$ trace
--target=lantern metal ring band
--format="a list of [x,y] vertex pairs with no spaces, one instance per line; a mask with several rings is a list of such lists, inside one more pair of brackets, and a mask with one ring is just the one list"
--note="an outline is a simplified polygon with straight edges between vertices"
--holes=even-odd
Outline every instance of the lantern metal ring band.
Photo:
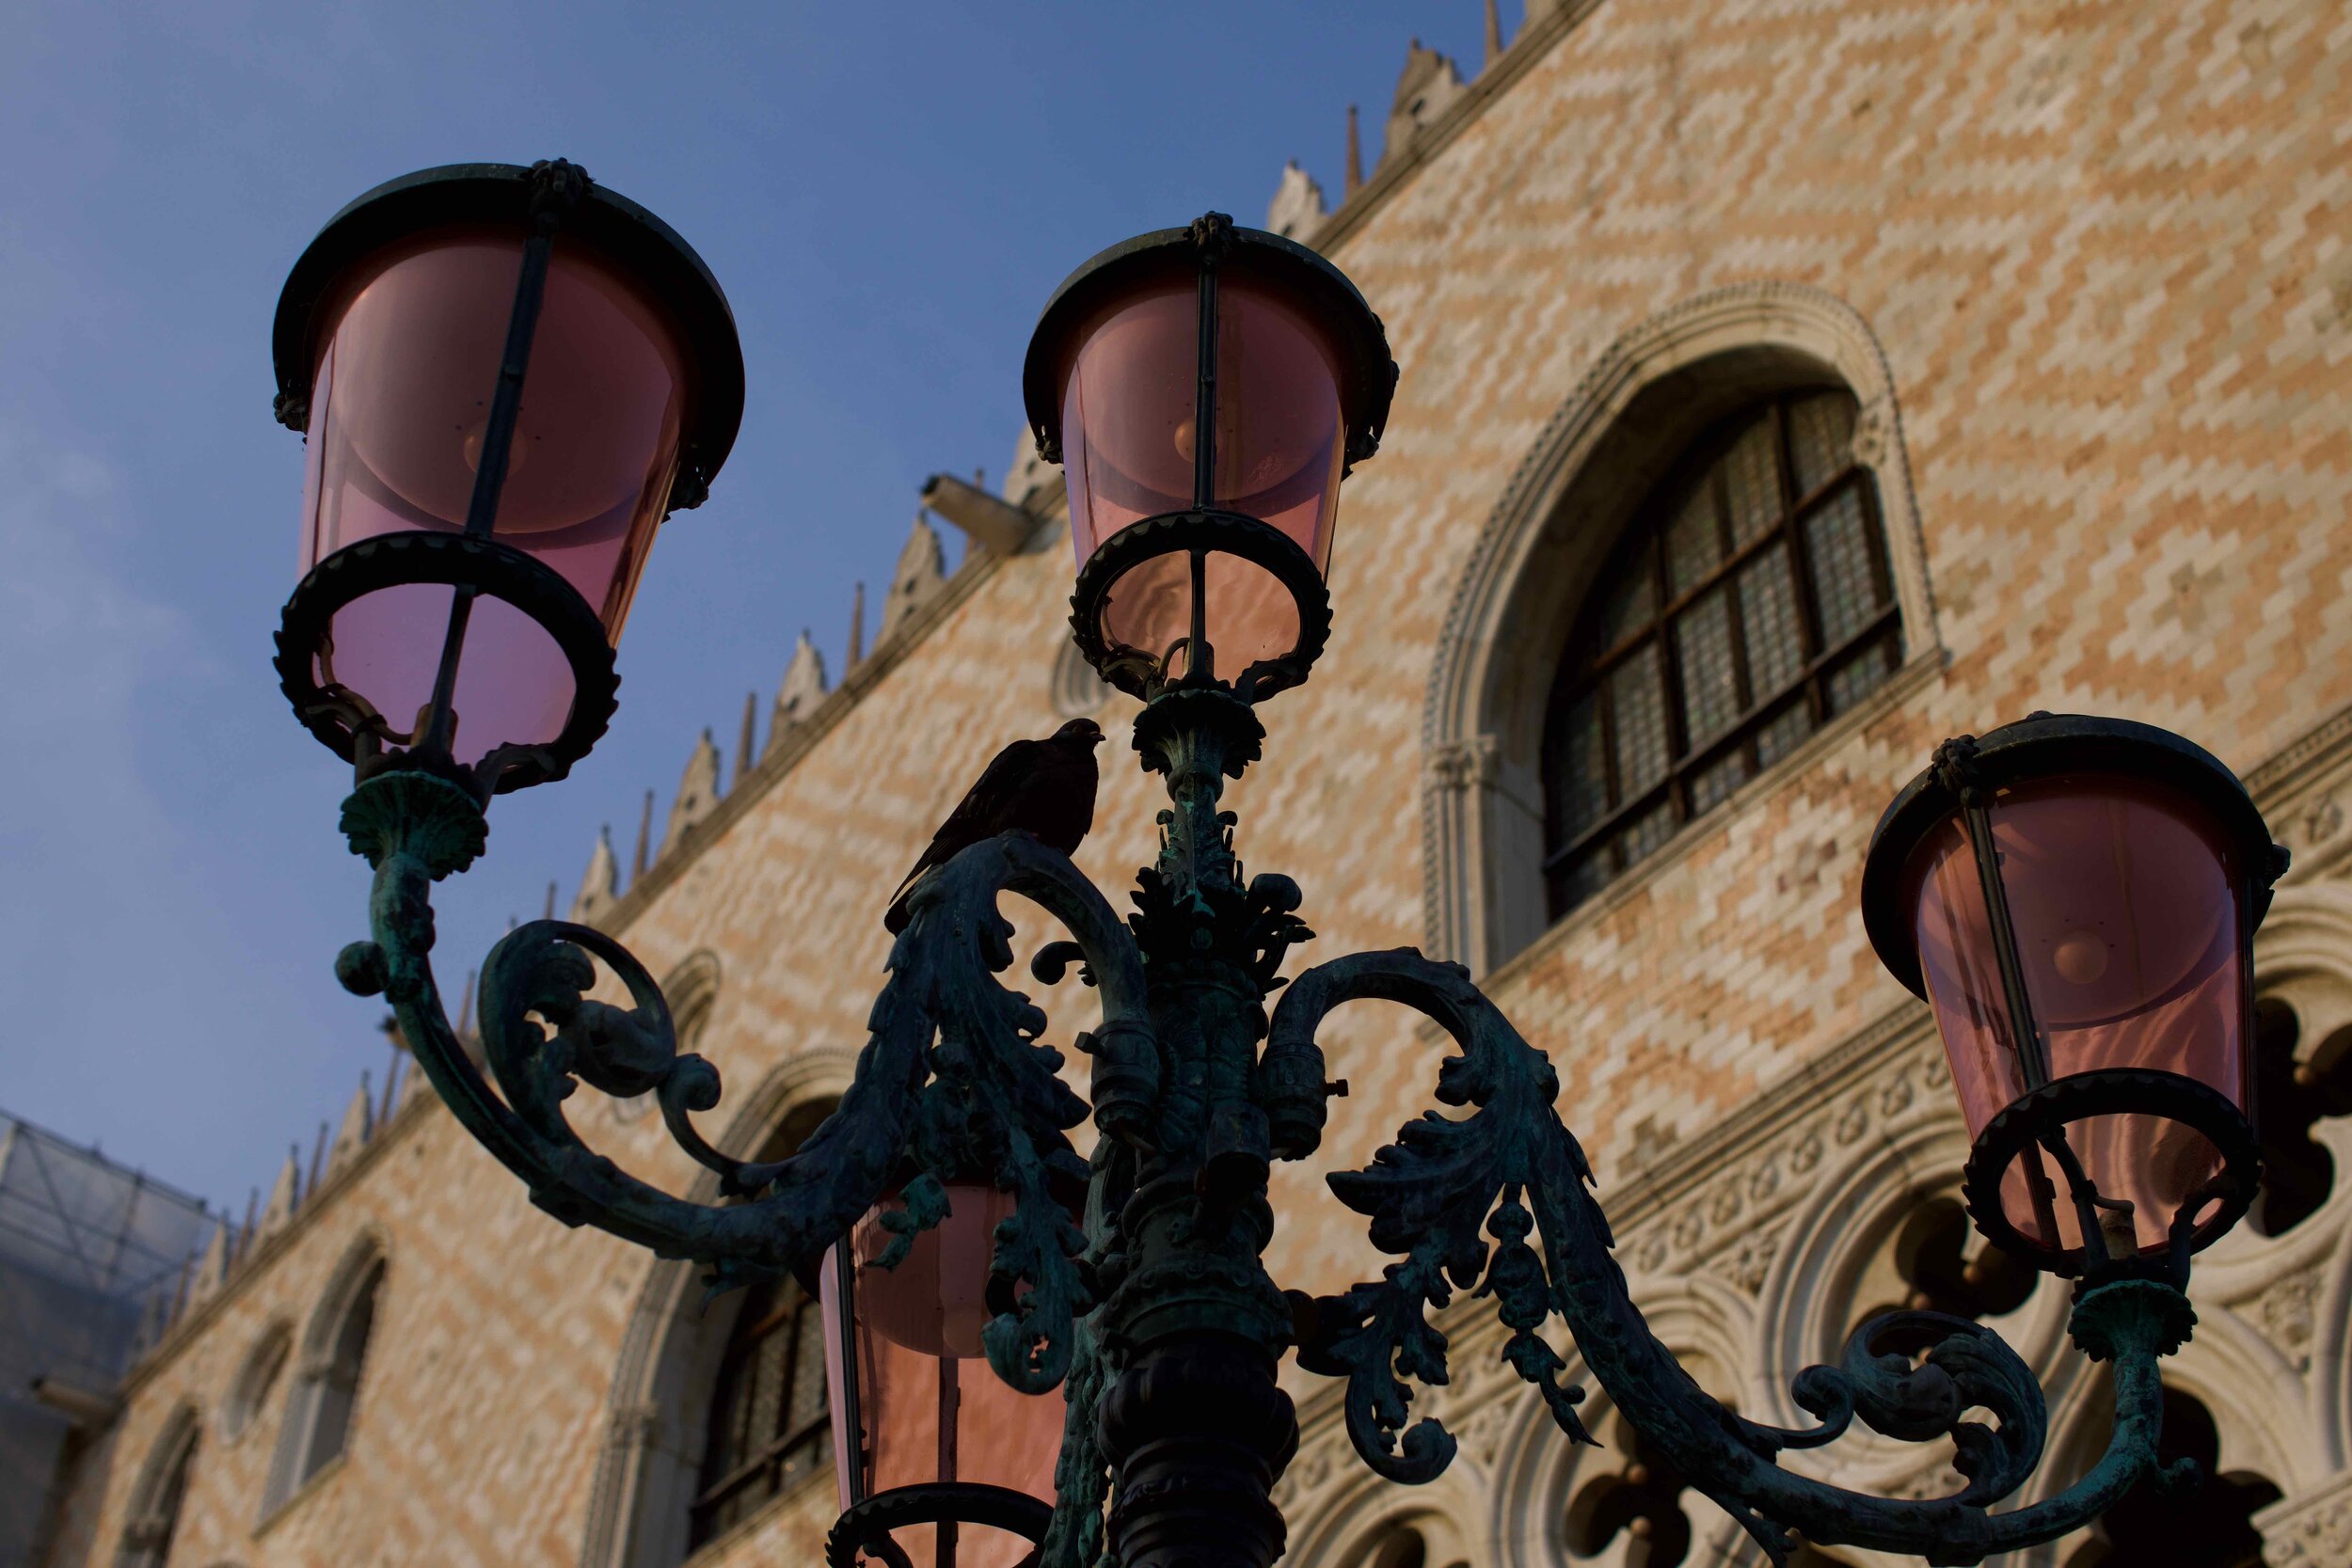
[[[1963,1173],[1963,1195],[1967,1211],[1988,1242],[2062,1278],[2105,1272],[2085,1249],[2055,1248],[2026,1237],[2009,1220],[2001,1201],[2001,1178],[2014,1161],[2033,1148],[2062,1150],[2064,1128],[2093,1117],[2134,1116],[2157,1117],[2192,1129],[2214,1145],[2222,1164],[2218,1175],[2187,1198],[2171,1221],[2170,1259],[2155,1261],[2166,1270],[2185,1267],[2186,1255],[2201,1250],[2231,1229],[2248,1212],[2259,1188],[2262,1167],[2258,1146],[2247,1117],[2226,1096],[2196,1079],[2167,1071],[2140,1069],[2106,1069],[2070,1074],[2034,1089],[1993,1117],[1975,1142]],[[2067,1195],[2081,1203],[2096,1191],[2086,1180],[2082,1195]],[[2134,1259],[2110,1260],[2129,1266]]]
[[1112,591],[1131,571],[1164,555],[1191,554],[1195,562],[1195,599],[1206,556],[1226,555],[1244,560],[1272,575],[1290,594],[1298,612],[1298,640],[1286,654],[1251,662],[1232,684],[1234,693],[1252,703],[1302,683],[1327,641],[1332,621],[1328,592],[1312,559],[1290,537],[1270,525],[1240,514],[1206,509],[1160,515],[1130,526],[1110,536],[1087,561],[1076,580],[1071,622],[1079,651],[1107,682],[1145,701],[1179,683],[1169,673],[1171,649],[1138,649],[1110,639],[1103,625]]
[[499,599],[524,613],[552,639],[569,665],[575,686],[570,709],[562,731],[548,744],[501,746],[469,768],[445,765],[478,799],[564,777],[603,735],[617,705],[615,654],[596,613],[560,573],[490,536],[420,531],[365,539],[326,557],[306,576],[284,606],[276,660],[282,690],[312,736],[358,764],[360,777],[407,760],[410,753],[385,754],[382,745],[404,740],[383,715],[332,676],[332,628],[336,613],[368,594],[410,584],[437,584]]
[[900,1487],[880,1492],[854,1504],[837,1519],[826,1541],[827,1568],[857,1568],[861,1555],[894,1568],[911,1568],[910,1560],[890,1537],[897,1529],[924,1525],[975,1525],[1017,1534],[1034,1543],[1042,1543],[1052,1521],[1053,1508],[1039,1498],[1003,1487],[963,1481]]

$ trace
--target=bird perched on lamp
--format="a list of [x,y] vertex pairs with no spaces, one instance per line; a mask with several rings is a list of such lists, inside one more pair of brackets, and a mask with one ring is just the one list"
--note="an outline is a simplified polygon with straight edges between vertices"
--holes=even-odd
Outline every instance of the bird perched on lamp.
[[1024,739],[1011,742],[995,756],[952,811],[895,893],[885,915],[884,926],[894,936],[903,931],[910,920],[909,898],[923,876],[970,846],[1009,831],[1026,832],[1049,847],[1066,855],[1073,852],[1090,829],[1099,775],[1093,752],[1104,735],[1093,720],[1074,718],[1043,740]]

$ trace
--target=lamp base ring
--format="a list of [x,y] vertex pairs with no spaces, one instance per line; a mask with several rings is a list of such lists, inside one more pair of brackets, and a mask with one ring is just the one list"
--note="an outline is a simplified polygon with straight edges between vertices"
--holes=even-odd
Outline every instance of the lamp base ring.
[[1071,623],[1078,650],[1105,681],[1146,702],[1179,684],[1163,666],[1164,650],[1142,650],[1112,640],[1102,624],[1113,587],[1132,570],[1156,558],[1196,551],[1237,557],[1268,572],[1291,594],[1298,614],[1299,633],[1288,653],[1252,662],[1229,688],[1248,704],[1302,683],[1327,642],[1331,626],[1330,599],[1322,573],[1307,551],[1288,535],[1258,519],[1225,511],[1197,510],[1149,517],[1114,532],[1097,546],[1078,573],[1073,598]]
[[[284,693],[301,722],[323,744],[354,763],[361,780],[394,768],[431,772],[470,788],[479,799],[562,778],[600,739],[616,707],[618,679],[612,649],[598,616],[558,572],[495,538],[420,531],[382,535],[347,546],[320,561],[297,586],[283,609],[275,661]],[[470,767],[415,752],[385,752],[393,729],[365,700],[338,682],[319,680],[319,655],[328,647],[336,613],[370,594],[414,583],[467,587],[516,608],[548,634],[565,658],[575,685],[570,708],[561,733],[545,744],[501,744]]]
[[[2168,1249],[2181,1257],[2201,1250],[2231,1229],[2249,1210],[2260,1185],[2261,1159],[2252,1128],[2240,1108],[2210,1085],[2183,1074],[2143,1069],[2105,1069],[2063,1076],[2021,1097],[1990,1120],[1975,1141],[1963,1179],[1963,1200],[1979,1232],[1995,1246],[2048,1274],[2073,1278],[2090,1267],[2096,1275],[2124,1277],[2167,1271],[2160,1253],[2103,1264],[2087,1259],[2085,1248],[2065,1248],[2031,1240],[2010,1220],[2002,1200],[2002,1177],[2022,1154],[2061,1133],[2068,1125],[2095,1117],[2131,1115],[2159,1117],[2189,1128],[2209,1141],[2221,1158],[2220,1173],[2190,1197],[2191,1212],[2209,1211]],[[2061,1189],[2057,1201],[2067,1205],[2072,1199]],[[2169,1222],[2178,1232],[2182,1215]]]
[[[903,1551],[890,1538],[894,1530],[914,1526],[951,1522],[993,1528],[1041,1544],[1052,1523],[1053,1510],[1046,1502],[1027,1494],[984,1483],[948,1481],[892,1488],[861,1499],[840,1516],[826,1539],[827,1568],[857,1568],[860,1553],[896,1568],[912,1568]],[[1037,1561],[1037,1552],[1023,1560],[1022,1568]]]

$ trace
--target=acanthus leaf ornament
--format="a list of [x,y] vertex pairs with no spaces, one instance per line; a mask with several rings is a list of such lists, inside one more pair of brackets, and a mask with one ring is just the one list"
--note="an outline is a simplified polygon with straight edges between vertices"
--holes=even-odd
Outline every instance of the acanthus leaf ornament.
[[[1341,1201],[1371,1217],[1374,1245],[1402,1258],[1380,1281],[1300,1306],[1302,1367],[1348,1379],[1347,1431],[1364,1462],[1392,1479],[1425,1482],[1443,1470],[1456,1445],[1438,1420],[1404,1425],[1411,1396],[1404,1379],[1446,1383],[1445,1340],[1423,1312],[1479,1277],[1513,1335],[1502,1352],[1573,1439],[1590,1440],[1573,1408],[1580,1394],[1557,1382],[1565,1364],[1533,1331],[1555,1310],[1614,1405],[1698,1489],[1737,1519],[1777,1565],[1788,1561],[1796,1529],[1810,1541],[1923,1554],[1933,1564],[1963,1564],[2060,1535],[2094,1518],[2153,1466],[2162,1395],[2155,1363],[2182,1341],[2194,1319],[2175,1285],[2129,1279],[2085,1291],[2074,1309],[2075,1338],[2089,1355],[2112,1364],[2118,1417],[2106,1454],[2074,1485],[2037,1504],[1996,1514],[1989,1510],[2028,1479],[2041,1457],[2047,1413],[2033,1372],[1992,1330],[1963,1319],[1899,1312],[1863,1324],[1838,1368],[1812,1367],[1797,1376],[1794,1398],[1820,1425],[1793,1432],[1744,1420],[1704,1392],[1648,1328],[1628,1290],[1582,1151],[1556,1114],[1556,1073],[1470,981],[1466,970],[1401,949],[1333,959],[1295,979],[1273,1019],[1269,1048],[1306,1052],[1324,1015],[1351,999],[1386,999],[1416,1007],[1444,1026],[1460,1052],[1440,1064],[1437,1099],[1472,1112],[1458,1121],[1433,1112],[1406,1125],[1368,1168],[1327,1179]],[[1779,1467],[1781,1450],[1821,1446],[1843,1434],[1856,1415],[1875,1430],[1906,1442],[1952,1438],[1965,1488],[1948,1498],[1883,1498],[1828,1485]],[[1920,1362],[1873,1351],[1889,1331],[1942,1330]],[[1542,1259],[1520,1256],[1531,1211]],[[1991,1413],[1998,1426],[1963,1418],[1972,1409]],[[1477,1234],[1482,1221],[1497,1243],[1491,1255]]]
[[[1115,914],[1065,858],[1021,834],[967,848],[937,873],[894,952],[851,1084],[837,1108],[787,1160],[752,1165],[713,1149],[691,1121],[720,1102],[720,1074],[700,1056],[678,1053],[669,1010],[649,973],[617,942],[590,927],[539,920],[515,928],[491,950],[482,977],[480,1038],[495,1092],[453,1029],[432,976],[430,883],[480,849],[482,806],[458,785],[421,774],[393,771],[360,784],[344,811],[354,847],[375,866],[371,941],[347,947],[336,967],[350,990],[387,995],[418,1063],[469,1131],[525,1181],[534,1202],[567,1224],[592,1224],[666,1256],[707,1262],[723,1288],[804,1268],[875,1204],[907,1161],[918,1167],[904,1225],[912,1233],[945,1212],[919,1200],[942,1177],[977,1167],[1015,1196],[1014,1212],[999,1228],[985,1343],[999,1376],[1031,1393],[1055,1387],[1070,1365],[1075,1319],[1092,1301],[1078,1256],[1086,1241],[1052,1187],[1087,1176],[1064,1135],[1087,1106],[1058,1080],[1061,1053],[1040,1040],[1045,1016],[994,977],[1010,964],[1009,927],[995,908],[1000,892],[1020,892],[1067,925],[1102,992],[1104,1022],[1091,1037],[1115,1044],[1122,1067],[1152,1038],[1139,955]],[[674,1139],[739,1200],[711,1206],[673,1196],[628,1175],[577,1136],[563,1108],[580,1083],[615,1097],[655,1091]],[[594,957],[628,991],[629,1007],[593,998]]]

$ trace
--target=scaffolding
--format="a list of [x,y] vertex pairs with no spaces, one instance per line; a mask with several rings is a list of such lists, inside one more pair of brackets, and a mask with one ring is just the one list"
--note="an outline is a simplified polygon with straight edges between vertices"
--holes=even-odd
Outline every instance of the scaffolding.
[[[74,1423],[51,1402],[35,1398],[35,1383],[100,1401],[110,1399],[136,1354],[169,1318],[185,1291],[197,1259],[224,1222],[200,1201],[21,1118],[0,1112],[0,1497],[34,1500],[49,1497]],[[44,1508],[0,1507],[0,1568],[28,1561]]]

